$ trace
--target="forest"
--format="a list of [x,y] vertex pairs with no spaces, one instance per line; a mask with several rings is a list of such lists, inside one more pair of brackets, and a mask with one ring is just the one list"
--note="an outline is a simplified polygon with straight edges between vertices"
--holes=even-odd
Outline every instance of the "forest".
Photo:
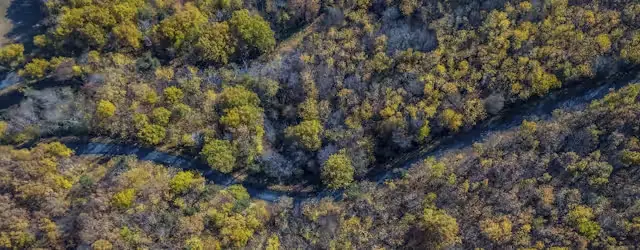
[[[583,107],[555,111],[550,119],[528,119],[516,127],[492,133],[468,147],[457,148],[424,158],[409,168],[390,170],[402,156],[436,145],[442,138],[453,138],[537,100],[548,98],[556,91],[603,81],[624,81],[615,75],[636,75],[640,56],[640,3],[633,0],[580,1],[576,0],[513,1],[435,0],[193,0],[50,0],[36,2],[42,17],[31,35],[0,46],[0,74],[19,78],[15,86],[0,91],[0,205],[0,248],[163,249],[627,249],[640,244],[640,194],[635,186],[640,160],[639,119],[640,85],[633,83]],[[284,192],[306,190],[340,195],[302,199],[282,196],[277,203],[256,199],[241,185],[224,185],[205,179],[205,172],[170,167],[129,156],[78,155],[58,140],[69,137],[138,146],[178,155],[206,164],[211,171]],[[378,182],[370,177],[377,172],[393,172],[394,177]],[[20,96],[10,105],[5,96]]]

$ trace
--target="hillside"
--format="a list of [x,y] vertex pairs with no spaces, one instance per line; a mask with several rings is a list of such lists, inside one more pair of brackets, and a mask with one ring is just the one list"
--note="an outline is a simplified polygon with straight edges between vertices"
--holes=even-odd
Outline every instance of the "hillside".
[[[0,91],[0,142],[3,146],[1,196],[8,203],[0,233],[0,248],[210,248],[294,248],[348,249],[399,248],[602,248],[637,245],[634,182],[637,85],[632,84],[584,108],[584,103],[602,94],[607,86],[621,86],[636,75],[640,56],[640,3],[632,0],[600,1],[507,1],[358,0],[354,1],[282,0],[275,1],[209,0],[185,1],[161,0],[13,0],[7,8],[5,21],[13,23],[0,50],[0,70],[7,80]],[[161,165],[114,154],[74,155],[54,140],[67,137],[111,143],[132,149],[131,154],[142,151],[190,160]],[[574,97],[578,99],[569,111],[556,111],[551,119],[536,120],[535,112],[569,104]],[[281,198],[276,202],[257,201],[261,189],[274,200],[283,194],[306,194],[295,199]],[[211,184],[214,176],[234,181]],[[172,182],[189,182],[189,188],[177,188]],[[523,121],[521,128],[512,130],[513,121]],[[99,231],[90,223],[108,223]]]

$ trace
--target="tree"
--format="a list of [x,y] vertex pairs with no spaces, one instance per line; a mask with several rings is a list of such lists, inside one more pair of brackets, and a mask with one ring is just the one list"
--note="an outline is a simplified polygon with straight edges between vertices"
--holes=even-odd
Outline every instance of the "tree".
[[3,121],[0,121],[0,139],[4,136],[8,129],[8,125],[7,122]]
[[347,154],[345,150],[341,150],[341,151],[337,153],[330,156],[324,164],[321,173],[321,177],[325,185],[332,189],[336,189],[346,187],[353,181],[354,169],[352,165],[351,160]]
[[98,118],[102,120],[105,119],[112,117],[115,113],[116,109],[116,107],[114,104],[107,100],[100,100],[98,103],[96,110],[96,114]]
[[181,89],[174,86],[170,86],[172,87],[165,88],[163,92],[164,92],[164,98],[167,103],[171,105],[173,105],[181,102],[184,97],[184,93]]
[[225,21],[221,23],[215,23],[208,26],[199,37],[195,47],[197,49],[200,60],[220,64],[227,64],[229,58],[235,51],[235,42],[231,33],[228,25]]
[[115,194],[114,195],[112,199],[112,204],[116,207],[121,209],[125,209],[131,207],[132,204],[136,197],[136,192],[133,188],[130,188],[123,190]]
[[4,66],[5,67],[11,68],[15,67],[24,60],[23,51],[24,53],[24,46],[21,44],[10,44],[0,48],[0,65]]
[[24,69],[20,71],[20,75],[27,78],[34,80],[43,78],[45,76],[49,69],[49,63],[47,60],[41,59],[36,58],[24,66]]
[[205,248],[200,238],[196,236],[193,236],[185,241],[185,247],[183,247],[187,250],[204,250]]
[[174,193],[181,194],[195,188],[202,187],[204,184],[204,179],[193,172],[189,171],[181,171],[176,174],[170,181],[169,185]]
[[599,48],[602,52],[606,52],[610,50],[612,44],[610,39],[608,35],[606,34],[601,34],[596,37],[596,42],[598,43],[599,47]]
[[254,232],[254,230],[248,225],[247,220],[249,220],[240,214],[236,214],[226,219],[220,231],[224,243],[235,248],[241,248],[246,245],[247,241],[250,239]]
[[45,149],[48,154],[58,157],[64,158],[68,158],[73,154],[73,150],[70,149],[65,145],[59,142],[51,142],[53,143],[44,144]]
[[443,249],[458,243],[460,240],[458,236],[459,228],[457,222],[457,220],[449,215],[443,210],[432,207],[426,207],[423,212],[422,227],[426,234],[425,241],[428,244],[437,249]]
[[319,119],[319,113],[317,100],[313,98],[307,98],[303,103],[299,104],[298,109],[298,115],[301,119],[306,120],[315,120]]
[[46,35],[37,35],[33,37],[33,44],[38,47],[40,48],[44,48],[45,47],[49,44],[49,40]]
[[257,94],[249,90],[242,86],[228,86],[224,87],[218,98],[219,98],[219,103],[222,109],[226,109],[235,107],[246,106],[259,106],[260,100]]
[[568,212],[567,219],[570,224],[574,226],[578,232],[580,234],[591,240],[595,239],[598,235],[601,229],[598,223],[591,220],[595,217],[591,208],[582,205],[578,205]]
[[280,248],[280,243],[278,235],[274,234],[268,239],[267,243],[266,250],[279,250]]
[[298,142],[306,149],[312,151],[316,151],[320,149],[322,142],[320,137],[323,129],[322,125],[319,120],[311,120],[309,121],[304,121],[297,125],[287,128],[286,131],[287,136],[294,138]]
[[235,199],[239,201],[244,200],[249,200],[250,198],[250,196],[246,189],[242,185],[236,184],[237,185],[232,185],[227,188],[226,191],[230,193],[234,198]]
[[400,9],[403,15],[407,16],[411,16],[414,12],[417,7],[419,7],[419,5],[418,1],[414,0],[402,0],[400,4]]
[[212,168],[224,173],[229,173],[234,169],[236,160],[234,155],[234,151],[233,147],[229,141],[223,140],[212,140],[205,145],[202,150],[201,155],[204,159]]
[[157,107],[159,108],[155,108],[152,112],[152,117],[154,122],[159,125],[166,126],[169,122],[171,115],[171,111],[170,111],[163,107]]
[[166,40],[171,43],[171,46],[178,49],[182,49],[185,44],[189,46],[199,37],[208,21],[208,17],[197,8],[193,3],[190,2],[185,4],[183,8],[173,15],[161,21],[157,29],[157,33],[161,38]]
[[418,132],[418,139],[420,142],[424,142],[426,138],[430,135],[431,129],[430,131],[429,121],[427,120],[428,121],[424,121],[424,123],[420,128]]
[[261,54],[272,50],[275,45],[275,40],[274,33],[271,29],[269,23],[263,19],[260,15],[254,14],[250,14],[247,9],[244,9],[233,12],[232,17],[229,22],[231,26],[241,39],[251,48],[257,49]]
[[442,114],[442,122],[446,127],[452,131],[458,131],[461,126],[462,126],[463,116],[452,109],[445,109]]
[[141,46],[140,40],[142,39],[142,33],[138,30],[137,26],[132,23],[126,22],[120,24],[113,28],[113,34],[116,39],[118,44],[122,47],[131,48],[135,50],[140,48]]
[[510,220],[505,216],[501,217],[496,220],[492,219],[486,219],[480,222],[480,227],[482,231],[485,235],[487,237],[491,240],[498,243],[503,243],[511,239],[512,231],[512,224]]
[[165,138],[166,134],[166,129],[162,126],[154,124],[146,124],[138,131],[137,136],[143,143],[150,145],[156,145],[158,144]]
[[91,245],[93,250],[109,250],[113,249],[113,248],[112,244],[109,241],[101,239],[96,241]]

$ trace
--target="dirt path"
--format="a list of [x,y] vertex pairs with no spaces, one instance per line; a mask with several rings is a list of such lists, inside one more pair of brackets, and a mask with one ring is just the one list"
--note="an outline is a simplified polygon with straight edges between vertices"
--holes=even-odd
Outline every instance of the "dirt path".
[[273,51],[269,53],[264,54],[257,60],[263,62],[271,60],[275,57],[283,55],[292,51],[299,46],[303,39],[318,29],[320,25],[322,20],[324,20],[324,14],[320,14],[313,22],[309,24],[303,29],[297,32],[290,37],[286,39],[279,43]]
[[6,36],[12,28],[13,26],[12,22],[7,17],[7,11],[11,3],[11,0],[0,0],[0,46],[4,45],[10,41]]

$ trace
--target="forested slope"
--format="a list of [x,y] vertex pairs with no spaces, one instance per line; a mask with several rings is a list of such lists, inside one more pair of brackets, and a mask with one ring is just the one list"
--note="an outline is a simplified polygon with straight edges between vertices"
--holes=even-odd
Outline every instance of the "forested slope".
[[640,161],[640,112],[640,84],[635,83],[597,100],[584,109],[568,112],[558,110],[550,121],[524,121],[520,127],[494,134],[470,147],[447,151],[442,157],[425,159],[402,174],[401,178],[379,185],[369,182],[361,182],[350,186],[340,199],[311,199],[298,203],[285,196],[275,203],[252,200],[244,188],[237,185],[224,188],[205,182],[199,173],[183,172],[127,157],[108,159],[74,156],[72,151],[57,142],[40,144],[30,149],[17,149],[10,146],[0,147],[0,197],[3,206],[0,223],[0,246],[6,248],[69,248],[120,249],[144,248],[199,249],[241,248],[250,249],[396,249],[400,248],[423,249],[471,248],[582,249],[632,248],[640,243],[640,190],[638,184]]
[[[42,5],[44,33],[34,37],[32,46],[13,44],[0,49],[0,61],[6,71],[15,70],[36,89],[40,86],[73,85],[59,89],[36,90],[26,101],[3,112],[7,143],[20,143],[51,135],[85,134],[108,137],[198,155],[215,169],[226,173],[242,171],[269,183],[297,183],[304,179],[333,188],[341,188],[402,153],[428,144],[434,138],[469,128],[515,102],[546,94],[552,89],[610,73],[640,61],[639,4],[632,1],[446,1],[249,1],[66,1],[56,0]],[[275,49],[282,43],[286,49]]]
[[429,158],[409,169],[401,180],[389,181],[382,187],[366,182],[353,186],[347,190],[343,201],[335,202],[328,200],[305,202],[302,216],[290,216],[278,222],[282,245],[292,249],[303,242],[319,248],[395,249],[400,248],[428,249],[445,248],[474,248],[495,249],[516,248],[539,249],[588,249],[633,248],[639,244],[640,189],[638,185],[640,158],[639,130],[640,85],[634,84],[592,103],[587,109],[568,113],[557,111],[551,121],[525,121],[519,128],[494,134],[471,147],[450,151],[440,158]]

